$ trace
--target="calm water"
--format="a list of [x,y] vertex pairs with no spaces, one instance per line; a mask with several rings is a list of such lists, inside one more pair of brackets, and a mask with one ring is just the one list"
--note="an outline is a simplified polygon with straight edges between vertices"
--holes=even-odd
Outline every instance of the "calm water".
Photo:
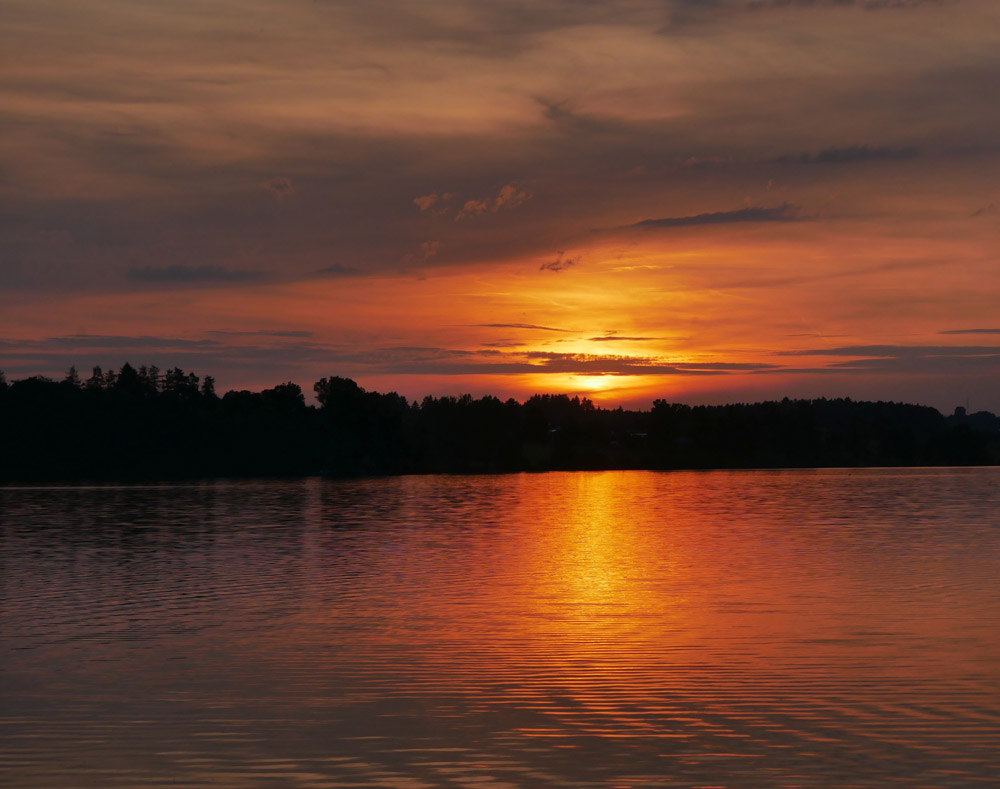
[[997,787],[1000,774],[1000,469],[658,474],[631,472],[249,483],[117,488],[0,489],[0,785],[7,787],[825,787]]

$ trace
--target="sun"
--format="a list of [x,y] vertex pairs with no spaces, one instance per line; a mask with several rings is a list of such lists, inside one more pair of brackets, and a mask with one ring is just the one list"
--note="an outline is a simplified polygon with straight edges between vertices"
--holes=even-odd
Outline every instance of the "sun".
[[606,374],[604,375],[578,375],[570,376],[574,383],[574,389],[577,390],[591,392],[602,392],[617,388],[617,385],[621,383],[622,376]]
[[594,400],[596,404],[619,402],[639,392],[644,392],[654,383],[662,386],[662,382],[639,375],[598,374],[586,375],[567,373],[544,373],[525,377],[519,384],[523,392],[547,392],[586,397]]

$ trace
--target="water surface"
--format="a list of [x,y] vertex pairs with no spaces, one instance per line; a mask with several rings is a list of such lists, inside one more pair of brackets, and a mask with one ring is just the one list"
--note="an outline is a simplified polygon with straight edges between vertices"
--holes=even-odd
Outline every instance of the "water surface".
[[83,488],[0,489],[0,785],[7,787],[825,787],[996,787],[1000,766],[1000,469],[663,473],[625,472]]

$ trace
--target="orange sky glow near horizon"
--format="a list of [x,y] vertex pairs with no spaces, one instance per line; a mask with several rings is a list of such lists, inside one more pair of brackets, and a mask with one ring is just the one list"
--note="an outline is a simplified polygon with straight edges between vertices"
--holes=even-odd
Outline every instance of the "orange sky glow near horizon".
[[1000,411],[1000,107],[991,97],[1000,77],[1000,7],[986,0],[878,2],[614,1],[583,5],[565,0],[427,3],[181,0],[168,6],[112,0],[11,0],[1,21],[0,139],[0,366],[10,379],[131,363],[177,366],[217,378],[220,388],[263,388],[290,379],[304,387],[329,374],[351,377],[367,388],[420,397],[468,392],[523,399],[537,392],[581,394],[605,406],[649,407],[655,397],[692,404],[843,395]]

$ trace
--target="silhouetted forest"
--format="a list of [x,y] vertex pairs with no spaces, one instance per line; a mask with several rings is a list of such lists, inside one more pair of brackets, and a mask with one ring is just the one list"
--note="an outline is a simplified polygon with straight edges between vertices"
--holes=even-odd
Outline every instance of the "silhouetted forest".
[[0,372],[0,481],[140,480],[215,477],[507,472],[525,470],[668,469],[997,464],[1000,460],[1000,418],[988,413],[966,414],[964,408],[947,417],[930,407],[884,402],[820,399],[693,407],[656,400],[649,412],[597,408],[589,400],[563,395],[537,395],[522,403],[490,397],[431,397],[412,403],[400,395],[365,391],[349,378],[324,378],[313,386],[318,406],[308,404],[299,385],[288,382],[260,392],[230,391],[219,397],[211,377],[202,378],[177,368],[165,371],[126,364],[118,372],[96,369],[84,380],[72,368],[63,381],[34,377],[9,383]]

